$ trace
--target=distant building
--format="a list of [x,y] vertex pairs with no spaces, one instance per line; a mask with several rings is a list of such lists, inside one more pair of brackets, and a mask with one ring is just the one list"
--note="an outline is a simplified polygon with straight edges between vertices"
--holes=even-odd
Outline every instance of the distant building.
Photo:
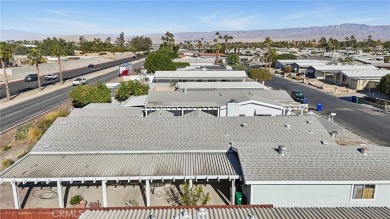
[[184,71],[178,70],[176,71],[156,71],[153,81],[158,83],[163,82],[167,83],[188,82],[228,82],[239,81],[243,82],[244,80],[248,78],[245,71],[204,71],[200,70],[196,71]]
[[301,114],[306,105],[295,102],[285,90],[229,90],[222,90],[188,91],[184,89],[183,91],[151,91],[147,96],[145,103],[145,115],[147,116],[152,112],[160,110],[165,110],[174,113],[175,116],[181,116],[196,110],[200,110],[202,111],[218,117],[253,116],[265,116],[290,115],[293,109],[294,110]]

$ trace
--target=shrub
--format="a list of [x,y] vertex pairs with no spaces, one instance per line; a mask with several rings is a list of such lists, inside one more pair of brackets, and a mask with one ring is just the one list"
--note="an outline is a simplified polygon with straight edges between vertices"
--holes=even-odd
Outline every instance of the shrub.
[[116,99],[119,101],[123,101],[127,100],[130,96],[131,95],[135,96],[146,95],[148,94],[149,86],[141,83],[137,81],[128,81],[126,82],[121,82],[119,87],[116,91],[115,99]]
[[40,127],[35,126],[31,126],[29,130],[27,136],[27,140],[29,140],[31,142],[37,142],[39,140],[43,133],[41,129],[38,128]]
[[383,76],[380,81],[379,86],[380,93],[381,92],[385,94],[388,94],[390,98],[390,74],[386,74],[388,75]]
[[83,196],[79,195],[76,195],[72,197],[71,198],[69,203],[72,205],[76,205],[80,203],[80,201],[82,201],[84,199]]
[[2,151],[7,151],[11,149],[13,147],[9,145],[5,145],[2,147]]
[[173,64],[177,67],[182,67],[189,66],[191,65],[187,62],[173,62]]
[[238,63],[240,59],[239,60],[239,55],[237,54],[232,54],[228,55],[226,60],[228,64],[233,65],[231,64],[236,64]]
[[18,155],[17,159],[19,159],[23,157],[27,154],[29,153],[26,151],[25,150],[22,154]]
[[16,138],[16,140],[26,140],[27,138],[27,134],[31,126],[31,124],[27,124],[27,125],[22,126],[17,129]]
[[99,53],[99,55],[107,55],[107,53],[106,52],[103,52]]
[[81,108],[89,104],[90,103],[110,103],[111,101],[111,93],[110,89],[108,89],[106,85],[100,82],[98,82],[96,86],[85,85],[83,86],[78,86],[74,88],[73,89],[70,94],[71,100],[72,98],[72,103],[75,108]]
[[253,68],[255,69],[251,69],[249,73],[249,77],[257,81],[262,82],[260,81],[270,80],[272,79],[272,75],[268,69],[258,68]]
[[7,168],[13,164],[14,162],[14,161],[10,159],[6,159],[8,160],[5,160],[2,162],[3,168]]

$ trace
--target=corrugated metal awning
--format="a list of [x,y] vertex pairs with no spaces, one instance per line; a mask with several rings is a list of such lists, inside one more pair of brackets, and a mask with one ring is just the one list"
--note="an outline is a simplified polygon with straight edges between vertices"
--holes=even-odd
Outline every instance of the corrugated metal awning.
[[190,177],[194,178],[215,177],[232,177],[237,178],[241,172],[237,156],[235,152],[193,152],[191,153],[161,153],[111,154],[30,154],[9,168],[0,175],[0,179],[6,180],[13,179],[41,179],[78,178],[82,177],[86,178],[101,177],[149,177],[155,179],[159,177],[173,178],[174,177]]

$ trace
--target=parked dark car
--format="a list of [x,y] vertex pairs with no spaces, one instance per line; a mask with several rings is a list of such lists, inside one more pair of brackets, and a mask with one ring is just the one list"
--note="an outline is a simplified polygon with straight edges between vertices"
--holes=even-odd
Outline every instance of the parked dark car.
[[37,81],[38,79],[38,75],[36,74],[30,74],[26,76],[24,80],[26,82]]
[[94,68],[94,66],[95,65],[92,64],[88,65],[88,68]]
[[301,91],[292,91],[291,96],[295,101],[305,104],[307,103],[307,99]]

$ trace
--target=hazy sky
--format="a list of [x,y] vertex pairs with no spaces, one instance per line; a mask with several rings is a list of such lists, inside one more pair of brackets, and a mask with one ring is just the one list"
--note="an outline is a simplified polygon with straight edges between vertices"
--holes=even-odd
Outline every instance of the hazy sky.
[[49,34],[75,34],[79,35],[86,34],[105,33],[116,34],[123,31],[127,35],[158,33],[168,31],[172,32],[240,30],[268,29],[297,27],[318,26],[347,23],[355,23],[373,25],[390,25],[390,1],[333,1],[329,0],[321,1],[317,0],[307,1],[262,1],[258,0],[246,1],[124,1],[75,1],[71,0],[63,1],[33,1],[1,0],[1,29],[14,29]]

